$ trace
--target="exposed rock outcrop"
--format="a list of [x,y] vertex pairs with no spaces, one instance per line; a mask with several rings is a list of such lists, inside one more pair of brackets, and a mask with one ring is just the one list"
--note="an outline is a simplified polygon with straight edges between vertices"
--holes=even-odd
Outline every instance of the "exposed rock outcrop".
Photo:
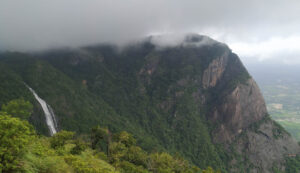
[[234,137],[240,133],[250,125],[255,122],[258,121],[268,114],[267,112],[264,100],[256,83],[251,77],[246,84],[241,84],[237,85],[235,89],[229,94],[225,97],[223,102],[218,106],[217,104],[213,110],[212,120],[216,122],[220,122],[221,124],[219,128],[216,131],[214,138],[215,142],[231,142],[234,138]]
[[228,60],[228,58],[229,52],[224,52],[224,54],[220,57],[216,59],[215,59],[210,63],[208,67],[204,72],[203,76],[202,81],[203,88],[208,89],[206,88],[213,87],[217,84],[218,80],[222,77],[223,73],[225,70]]
[[252,164],[255,165],[251,172],[256,173],[262,172],[267,173],[272,173],[272,167],[275,167],[280,170],[284,171],[284,161],[285,157],[296,155],[300,150],[298,145],[295,139],[291,138],[289,134],[284,131],[280,131],[280,127],[275,122],[268,118],[264,120],[258,125],[257,129],[252,128],[248,129],[240,135],[236,142],[234,144],[238,153],[247,157]]
[[235,168],[240,166],[240,164],[245,164],[244,166],[253,173],[267,173],[272,172],[273,167],[284,171],[285,158],[291,155],[299,154],[300,148],[297,142],[280,126],[272,120],[270,118],[267,111],[265,102],[258,86],[254,80],[249,74],[237,56],[228,50],[221,56],[212,60],[204,71],[202,78],[202,88],[211,93],[204,100],[211,100],[206,103],[212,108],[208,112],[207,117],[214,125],[214,129],[212,132],[212,138],[215,143],[222,144],[227,148],[228,152],[235,152],[241,156],[243,162],[233,159],[231,163],[233,167],[230,172],[238,172],[241,170]]

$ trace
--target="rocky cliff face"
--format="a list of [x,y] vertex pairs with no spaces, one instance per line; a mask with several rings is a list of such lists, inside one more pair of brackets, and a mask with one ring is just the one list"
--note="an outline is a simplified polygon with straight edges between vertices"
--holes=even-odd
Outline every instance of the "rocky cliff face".
[[284,161],[286,157],[295,157],[296,154],[299,154],[299,146],[295,140],[287,133],[282,130],[280,126],[273,121],[266,118],[257,125],[256,129],[250,128],[247,129],[238,136],[235,142],[232,143],[236,149],[238,153],[244,155],[244,159],[248,159],[252,165],[251,172],[256,173],[264,172],[269,173],[273,172],[271,168],[276,168],[284,172],[285,168]]
[[213,60],[205,70],[203,75],[202,82],[203,88],[206,89],[212,87],[213,87],[217,84],[218,80],[222,77],[224,71],[225,71],[228,59],[228,57],[229,51],[227,51],[222,55],[216,59]]
[[[227,68],[237,68],[229,64],[228,59],[235,59],[239,67],[245,70],[243,66],[239,61],[236,56],[233,56],[226,52],[223,56],[212,61],[204,72],[202,84],[204,89],[215,87],[219,94],[207,116],[209,120],[216,124],[215,128],[212,132],[213,141],[216,143],[223,143],[229,151],[235,151],[242,156],[243,162],[248,161],[249,163],[245,166],[249,171],[254,173],[265,172],[273,172],[271,169],[275,167],[284,172],[284,162],[285,157],[294,156],[300,152],[300,148],[296,141],[283,129],[269,117],[264,100],[259,88],[253,78],[249,76],[242,82],[232,87],[228,90],[225,83],[230,83],[231,81],[227,76],[235,76],[233,75],[223,74],[233,70]],[[237,161],[235,158],[230,163],[237,166],[242,163]],[[231,172],[239,172],[240,170],[233,168]]]
[[219,128],[215,132],[214,141],[219,142],[232,142],[235,136],[241,133],[253,123],[258,121],[264,117],[267,116],[267,112],[264,100],[256,83],[251,77],[245,84],[238,84],[233,91],[228,94],[224,99],[222,103],[215,106],[212,111],[212,121],[217,122],[221,122]]

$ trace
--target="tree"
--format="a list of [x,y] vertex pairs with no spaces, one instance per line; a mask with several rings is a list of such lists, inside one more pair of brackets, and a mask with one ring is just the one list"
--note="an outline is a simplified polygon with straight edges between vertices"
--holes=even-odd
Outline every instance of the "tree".
[[121,172],[124,173],[149,173],[149,171],[147,171],[144,167],[135,165],[136,164],[131,163],[127,161],[121,161],[119,167],[121,168]]
[[2,105],[2,109],[1,111],[13,116],[16,117],[26,120],[30,117],[33,111],[33,105],[28,101],[26,101],[23,98],[12,100],[6,104]]
[[136,165],[141,165],[145,167],[147,166],[147,152],[146,152],[139,147],[137,146],[133,146],[129,147],[126,155],[125,156],[125,160],[126,160]]
[[109,149],[109,154],[110,152],[109,158],[110,162],[116,165],[120,163],[120,161],[124,160],[125,155],[126,156],[128,149],[125,145],[119,142],[114,142],[110,144]]
[[75,141],[75,147],[72,148],[70,152],[72,153],[70,154],[77,155],[81,154],[81,152],[85,150],[87,148],[86,144],[82,141],[78,139],[76,140]]
[[220,171],[216,171],[212,169],[214,168],[208,167],[207,169],[202,171],[202,173],[220,173]]
[[175,173],[173,172],[180,173],[196,173],[200,171],[200,169],[196,167],[191,165],[185,160],[181,158],[176,158],[167,153],[163,152],[161,153],[153,153],[149,156],[149,160],[148,161],[147,166],[150,171],[154,173]]
[[174,161],[172,157],[172,156],[167,153],[154,153],[150,155],[148,165],[148,169],[152,171],[154,173],[171,173],[173,170],[173,165]]
[[26,121],[15,118],[2,112],[1,114],[0,112],[0,172],[16,172],[20,169],[20,165],[19,162],[22,157],[25,153],[26,151],[26,147],[31,142],[29,141],[33,141],[35,134],[32,126]]
[[91,144],[93,149],[101,149],[99,150],[103,151],[108,154],[109,149],[108,149],[110,141],[110,133],[108,129],[106,128],[102,128],[99,126],[95,126],[97,127],[92,128],[91,137]]
[[123,143],[126,147],[128,147],[132,146],[136,144],[136,140],[132,135],[125,131],[123,131],[115,135],[115,141]]
[[67,140],[71,140],[73,138],[74,134],[74,132],[73,132],[62,130],[51,137],[50,142],[52,148],[56,149],[60,147],[64,147],[64,144],[65,146]]

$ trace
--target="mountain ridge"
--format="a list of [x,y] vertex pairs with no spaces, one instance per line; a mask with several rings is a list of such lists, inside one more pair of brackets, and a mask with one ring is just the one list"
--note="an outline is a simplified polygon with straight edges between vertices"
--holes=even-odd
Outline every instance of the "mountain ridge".
[[[178,152],[186,158],[202,168],[212,166],[223,171],[236,172],[247,170],[251,172],[271,172],[274,166],[284,171],[285,154],[299,154],[300,148],[296,142],[268,116],[263,98],[258,87],[237,56],[224,44],[210,40],[208,44],[203,44],[206,37],[191,35],[184,40],[189,44],[180,44],[175,46],[160,48],[148,41],[118,51],[112,46],[92,46],[70,51],[58,50],[35,54],[4,53],[0,55],[0,62],[17,76],[16,80],[25,82],[32,87],[53,107],[58,119],[60,129],[74,130],[81,133],[87,132],[91,126],[98,124],[106,126],[113,131],[127,130],[135,135],[142,147],[148,150],[166,150],[172,153]],[[21,92],[12,97],[31,97]],[[33,119],[33,124],[38,124],[42,118]],[[7,86],[2,90],[11,90]],[[262,152],[267,148],[270,152]]]

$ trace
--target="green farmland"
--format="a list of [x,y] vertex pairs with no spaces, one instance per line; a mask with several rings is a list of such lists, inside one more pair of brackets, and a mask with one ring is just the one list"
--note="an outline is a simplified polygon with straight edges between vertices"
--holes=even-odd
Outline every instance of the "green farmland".
[[300,80],[299,76],[300,72],[300,68],[293,66],[284,66],[280,67],[276,66],[262,66],[256,65],[254,66],[250,66],[249,70],[257,82],[265,99],[267,106],[268,111],[272,118],[282,125],[287,131],[299,141],[300,141]]

